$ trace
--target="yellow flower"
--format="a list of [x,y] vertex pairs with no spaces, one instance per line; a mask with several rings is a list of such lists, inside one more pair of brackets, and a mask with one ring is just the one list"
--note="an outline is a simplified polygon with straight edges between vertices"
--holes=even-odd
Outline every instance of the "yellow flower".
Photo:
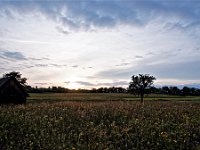
[[176,142],[178,141],[174,140],[173,139],[174,143],[178,143]]

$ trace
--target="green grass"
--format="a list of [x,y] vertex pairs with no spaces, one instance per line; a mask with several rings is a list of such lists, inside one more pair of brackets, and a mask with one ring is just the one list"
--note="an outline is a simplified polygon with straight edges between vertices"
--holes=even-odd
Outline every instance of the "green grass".
[[42,102],[49,101],[108,101],[121,100],[125,100],[125,98],[131,98],[134,96],[127,94],[116,94],[110,93],[112,94],[104,93],[48,93],[32,94],[31,92],[30,97],[28,97],[28,101],[44,101]]
[[[29,99],[28,97],[28,102],[44,102],[49,101],[53,102],[60,101],[139,101],[140,99],[140,97],[134,95],[128,94],[123,94],[125,93],[120,94],[110,93],[48,93],[32,94],[31,92]],[[200,97],[196,96],[183,96],[165,95],[153,94],[151,95],[146,95],[144,99],[147,101],[153,101],[151,100],[160,101],[191,101],[200,102]]]
[[[145,97],[146,100],[145,105],[140,104],[137,97],[133,97],[132,95],[124,94],[71,94],[31,94],[26,104],[22,105],[14,105],[0,106],[0,149],[16,150],[35,149],[48,149],[55,150],[59,149],[64,150],[68,149],[73,150],[77,149],[84,150],[100,150],[109,149],[113,150],[120,149],[178,149],[200,149],[200,103],[193,103],[193,100],[198,102],[198,97],[181,97],[160,95],[149,95],[149,97]],[[179,101],[185,98],[189,100],[187,103]],[[168,101],[156,100],[153,99],[165,99]]]

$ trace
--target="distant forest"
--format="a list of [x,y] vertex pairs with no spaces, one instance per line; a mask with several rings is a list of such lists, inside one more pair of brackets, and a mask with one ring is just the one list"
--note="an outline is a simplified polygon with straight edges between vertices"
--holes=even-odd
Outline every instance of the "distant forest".
[[[90,90],[86,89],[70,89],[62,87],[56,87],[56,86],[45,88],[40,88],[36,87],[26,86],[26,88],[27,92],[32,93],[131,93],[128,88],[118,87],[111,87],[107,88],[107,87],[94,88]],[[181,89],[175,86],[169,86],[171,87],[165,86],[160,88],[152,87],[145,89],[147,91],[144,93],[153,94],[161,94],[172,95],[189,96],[200,96],[200,89],[187,87],[186,86]],[[131,94],[135,94],[136,96],[136,92]]]
[[[142,92],[144,94],[162,94],[171,95],[190,96],[200,96],[200,89],[187,87],[186,86],[181,89],[175,86],[164,86],[160,88],[152,87],[153,82],[156,78],[147,74],[140,74],[137,76],[132,75],[132,81],[128,88],[118,87],[106,87],[94,88],[90,90],[86,89],[77,89],[79,90],[74,89],[70,89],[58,86],[59,87],[54,86],[46,88],[44,88],[32,87],[26,84],[27,78],[21,77],[23,75],[19,72],[13,71],[12,72],[4,74],[2,78],[11,77],[15,77],[21,85],[25,87],[26,91],[30,93],[128,93],[137,95]],[[146,87],[144,86],[146,83]]]

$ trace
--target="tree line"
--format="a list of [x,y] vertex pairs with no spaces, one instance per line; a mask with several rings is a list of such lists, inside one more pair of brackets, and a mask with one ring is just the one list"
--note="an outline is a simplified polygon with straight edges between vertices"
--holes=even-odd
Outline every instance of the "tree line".
[[[128,88],[118,87],[104,87],[89,89],[70,89],[58,86],[59,87],[54,86],[46,88],[42,88],[35,86],[37,87],[26,86],[26,88],[27,92],[32,93],[71,93],[129,93],[140,96],[137,92],[135,92]],[[152,86],[154,87],[152,87],[145,89],[145,93],[148,94],[161,94],[170,95],[189,96],[200,96],[200,89],[195,88],[191,88],[186,86],[182,88],[178,88],[177,86],[167,86],[159,87],[159,88]]]
[[50,87],[46,88],[40,88],[36,86],[37,87],[26,86],[26,88],[27,92],[32,93],[49,93],[47,92],[56,93],[126,93],[129,91],[125,88],[121,87],[104,87],[89,89],[70,89],[58,86],[57,87],[55,86]]
[[184,86],[183,88],[179,88],[176,86],[164,86],[160,88],[153,87],[149,88],[149,93],[163,94],[170,95],[188,96],[200,96],[200,89],[197,88]]
[[21,85],[23,85],[27,92],[32,93],[46,93],[50,92],[55,93],[129,93],[134,94],[139,96],[143,99],[144,94],[162,94],[171,95],[190,96],[200,96],[200,89],[195,88],[191,88],[186,86],[181,89],[176,86],[165,86],[158,88],[154,86],[152,86],[153,82],[156,78],[148,74],[144,74],[134,75],[131,77],[131,81],[128,88],[118,87],[103,87],[90,89],[70,89],[59,86],[58,87],[54,86],[46,88],[44,88],[32,87],[26,84],[27,78],[22,77],[22,74],[19,72],[12,71],[14,72],[7,73],[3,75],[4,78],[9,77],[14,77],[18,80]]

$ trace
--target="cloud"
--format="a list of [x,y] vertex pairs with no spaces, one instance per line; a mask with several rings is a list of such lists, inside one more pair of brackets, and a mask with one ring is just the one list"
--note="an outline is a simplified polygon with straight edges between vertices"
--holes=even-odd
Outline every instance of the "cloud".
[[145,58],[143,56],[137,55],[136,54],[135,58]]
[[45,57],[36,58],[32,57],[30,57],[26,59],[38,61],[43,60],[51,60],[49,58]]
[[61,67],[66,67],[68,65],[62,64],[49,64],[49,66],[60,68]]
[[[43,71],[45,75],[49,71],[55,74],[59,70],[64,71],[73,70],[69,73],[66,73],[65,78],[72,74],[77,77],[82,75],[89,76],[93,73],[98,81],[100,79],[110,79],[110,81],[117,79],[122,80],[130,79],[131,75],[141,73],[149,73],[159,78],[179,78],[186,79],[200,76],[198,64],[199,54],[200,49],[198,46],[200,38],[192,38],[193,34],[200,37],[200,2],[196,1],[173,1],[144,0],[140,1],[136,0],[114,0],[68,1],[48,1],[50,0],[43,1],[22,0],[18,1],[0,1],[0,27],[1,25],[0,34],[3,42],[2,47],[11,48],[11,51],[0,51],[0,55],[1,63],[4,62],[3,66],[9,69],[26,69],[27,72],[33,70]],[[99,86],[117,84],[113,82],[103,83],[99,83]],[[22,50],[22,52],[12,51],[12,49]],[[197,55],[198,57],[195,59],[189,55]],[[68,63],[68,69],[67,65],[58,63],[58,62]],[[44,58],[40,56],[47,56],[52,59]],[[96,68],[89,69],[91,65]],[[9,65],[5,63],[6,61],[10,63]],[[85,70],[81,69],[84,65]],[[88,81],[93,80],[90,77]],[[98,82],[93,85],[97,86]],[[81,31],[89,31],[87,33]]]
[[23,67],[28,68],[32,68],[36,66],[31,65],[27,65]]
[[[10,33],[10,31],[9,30],[4,28],[5,29],[1,28],[0,31],[0,36],[3,36],[1,37],[5,36],[5,35]],[[0,40],[0,44],[3,44],[5,42],[1,41]]]
[[56,27],[57,31],[65,35],[71,34],[70,33],[70,32],[66,30],[64,30],[64,29],[60,27]]
[[114,82],[102,83],[98,83],[97,86],[127,86],[129,83],[126,81],[116,81]]
[[42,64],[34,64],[34,67],[45,67],[43,68],[48,67],[56,67],[57,68],[66,67],[68,65],[62,64],[50,64],[46,63],[48,64],[44,63]]
[[116,65],[117,66],[126,66],[130,64],[131,63],[123,63]]
[[75,82],[81,85],[88,86],[98,87],[99,86],[110,86],[108,87],[115,86],[127,86],[128,84],[128,82],[126,81],[119,81],[111,82],[97,83],[96,84],[89,82],[81,81],[77,81]]
[[20,52],[14,52],[1,50],[0,52],[1,56],[1,58],[7,59],[22,60],[26,60],[27,58]]
[[80,66],[76,65],[74,65],[70,67],[74,68],[78,68]]
[[100,78],[115,79],[122,79],[120,78],[124,79],[130,77],[130,75],[134,74],[133,73],[132,68],[127,68],[129,69],[109,69],[102,71],[99,72],[94,75],[96,78]]
[[77,81],[75,82],[81,85],[88,86],[95,86],[95,84],[88,82],[80,81]]
[[65,81],[67,82],[63,82],[68,85],[68,84],[72,83],[69,81]]
[[94,76],[84,76],[88,79],[96,79],[96,77]]
[[[88,30],[97,27],[111,27],[123,24],[137,26],[142,26],[147,24],[153,20],[159,19],[163,18],[164,21],[173,26],[183,27],[186,28],[199,26],[200,22],[200,2],[196,1],[189,2],[188,0],[182,1],[154,1],[156,0],[133,1],[111,0],[107,1],[103,0],[97,1],[22,1],[18,2],[2,1],[0,3],[1,12],[5,16],[9,18],[13,18],[15,13],[18,13],[22,15],[29,14],[38,14],[38,11],[46,17],[72,29],[84,29]],[[61,28],[57,28],[58,31],[65,34],[68,34],[68,31]]]
[[49,65],[47,64],[35,64],[35,67],[49,67]]
[[[0,58],[2,58],[10,61],[15,60],[25,60],[29,61],[27,60],[39,61],[46,60],[50,60],[49,58],[45,57],[37,57],[39,58],[31,57],[27,57],[21,52],[12,51],[4,50],[0,50]],[[36,64],[35,66],[40,66],[38,65]],[[39,65],[41,66],[43,65]]]
[[200,73],[200,66],[198,65],[200,62],[199,60],[194,60],[194,61],[174,62],[153,63],[151,64],[147,62],[145,63],[141,63],[141,64],[137,66],[133,66],[128,68],[122,69],[111,69],[99,72],[95,75],[97,78],[119,79],[128,79],[134,74],[140,74],[138,73],[149,74],[156,76],[154,77],[165,79],[165,78],[180,79],[186,80],[189,79],[199,79]]
[[42,85],[49,85],[53,83],[42,82],[38,82],[40,83],[35,83],[33,84]]

